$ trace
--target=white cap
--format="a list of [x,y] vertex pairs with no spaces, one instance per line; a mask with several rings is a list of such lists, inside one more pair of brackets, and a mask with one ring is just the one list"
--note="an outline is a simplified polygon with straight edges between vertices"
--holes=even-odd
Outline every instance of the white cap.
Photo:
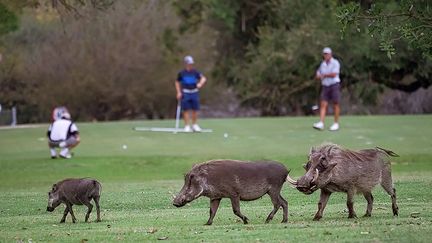
[[62,115],[61,117],[64,119],[66,119],[70,120],[71,118],[71,116],[69,112],[65,111]]
[[327,47],[325,47],[322,52],[324,53],[322,54],[331,54],[332,52],[331,48]]
[[194,64],[194,61],[192,56],[185,56],[184,58],[184,62],[187,64]]

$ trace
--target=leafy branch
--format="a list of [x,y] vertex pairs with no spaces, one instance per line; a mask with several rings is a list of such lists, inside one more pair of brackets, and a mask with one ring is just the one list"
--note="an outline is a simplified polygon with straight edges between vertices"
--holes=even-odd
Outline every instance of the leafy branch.
[[336,16],[341,26],[342,35],[344,36],[350,28],[354,28],[360,32],[363,28],[372,38],[376,38],[379,42],[379,46],[381,50],[386,52],[389,58],[396,54],[396,43],[402,41],[406,42],[412,49],[416,49],[422,52],[424,57],[432,58],[432,15],[430,3],[428,1],[416,0],[407,0],[399,2],[400,4],[395,3],[385,4],[381,1],[378,1],[366,9],[362,8],[359,2],[350,2],[339,7],[337,11]]

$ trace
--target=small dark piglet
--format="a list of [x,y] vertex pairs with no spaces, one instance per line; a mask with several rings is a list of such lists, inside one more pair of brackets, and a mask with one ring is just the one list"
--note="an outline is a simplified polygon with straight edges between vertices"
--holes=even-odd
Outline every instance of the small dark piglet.
[[86,205],[88,208],[85,218],[85,222],[88,222],[88,219],[92,210],[93,206],[90,202],[93,199],[95,203],[97,212],[97,222],[101,222],[100,215],[100,211],[99,202],[101,190],[102,189],[101,184],[97,181],[93,179],[85,178],[80,179],[67,179],[60,181],[53,185],[51,190],[48,194],[48,202],[47,211],[52,212],[58,206],[63,202],[66,206],[63,216],[60,223],[64,223],[66,218],[67,214],[70,213],[72,217],[72,222],[75,223],[76,222],[76,218],[73,212],[72,207],[74,205]]

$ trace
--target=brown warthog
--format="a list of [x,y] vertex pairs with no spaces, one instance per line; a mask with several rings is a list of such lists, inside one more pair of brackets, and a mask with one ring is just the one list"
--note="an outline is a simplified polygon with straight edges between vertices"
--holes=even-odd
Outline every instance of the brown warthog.
[[52,190],[48,194],[49,197],[48,202],[47,211],[52,212],[58,206],[63,202],[66,206],[63,216],[60,223],[64,223],[67,215],[70,211],[72,218],[72,222],[75,223],[76,219],[72,209],[72,205],[85,205],[89,208],[85,217],[85,222],[88,222],[88,219],[92,210],[93,206],[90,202],[93,199],[96,205],[97,215],[97,222],[100,222],[100,211],[99,202],[101,190],[101,184],[97,181],[93,179],[83,178],[81,179],[66,179],[58,182],[52,186]]
[[241,218],[244,224],[248,224],[248,218],[240,212],[240,200],[245,201],[250,201],[260,198],[265,194],[269,195],[274,207],[266,219],[266,223],[271,220],[281,206],[283,209],[283,218],[282,222],[286,224],[288,217],[288,202],[281,196],[280,192],[289,172],[284,165],[278,162],[270,161],[250,162],[230,160],[213,160],[207,162],[195,165],[185,176],[185,183],[178,195],[174,198],[173,203],[176,207],[181,207],[201,196],[205,196],[210,198],[210,216],[206,224],[211,225],[222,198],[230,198],[234,214]]
[[307,163],[304,167],[307,172],[302,177],[295,181],[290,178],[287,179],[291,184],[295,185],[298,190],[306,194],[312,194],[316,189],[321,189],[320,199],[318,205],[318,210],[313,220],[320,220],[331,193],[336,192],[343,192],[347,193],[347,206],[350,218],[357,217],[353,208],[353,198],[356,193],[362,193],[367,201],[367,208],[365,217],[370,217],[373,205],[373,197],[371,191],[379,182],[386,192],[391,196],[392,202],[393,215],[398,215],[398,207],[396,203],[396,190],[394,189],[391,174],[391,166],[388,156],[399,156],[391,151],[377,147],[373,149],[366,149],[357,151],[353,151],[346,149],[334,144],[326,144],[319,147],[311,149]]

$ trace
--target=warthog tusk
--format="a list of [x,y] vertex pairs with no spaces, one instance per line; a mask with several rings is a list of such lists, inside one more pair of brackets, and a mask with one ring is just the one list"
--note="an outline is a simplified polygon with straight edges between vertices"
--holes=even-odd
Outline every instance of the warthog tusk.
[[297,181],[296,181],[293,179],[288,175],[287,176],[286,180],[291,184],[296,186],[297,185]]
[[311,183],[315,183],[315,182],[318,178],[319,174],[319,170],[317,169],[315,169],[316,171],[315,175]]

